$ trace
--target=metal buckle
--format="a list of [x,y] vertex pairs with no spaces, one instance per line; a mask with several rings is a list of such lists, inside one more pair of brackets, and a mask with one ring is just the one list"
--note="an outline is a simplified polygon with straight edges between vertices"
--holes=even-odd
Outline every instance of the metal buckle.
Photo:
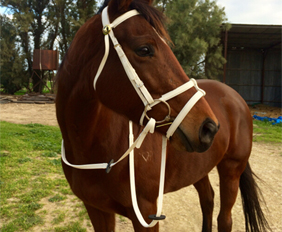
[[152,220],[163,220],[167,217],[164,215],[157,216],[155,215],[149,215],[148,218]]
[[[151,108],[159,103],[160,103],[164,103],[167,106],[168,110],[168,115],[164,117],[166,118],[162,119],[164,120],[156,121],[156,123],[160,123],[167,122],[170,120],[171,109],[169,104],[167,102],[160,99],[155,99],[154,102],[154,103],[150,104],[150,105],[148,104],[145,106],[144,113],[147,119],[150,120],[149,116],[147,115],[147,111],[151,109]],[[156,104],[155,102],[159,102],[157,103]]]
[[111,30],[111,26],[109,25],[105,25],[102,30],[102,31],[104,35],[108,35],[109,34]]
[[106,173],[108,174],[111,170],[112,166],[111,168],[112,163],[114,163],[114,162],[113,158],[108,164],[106,168]]

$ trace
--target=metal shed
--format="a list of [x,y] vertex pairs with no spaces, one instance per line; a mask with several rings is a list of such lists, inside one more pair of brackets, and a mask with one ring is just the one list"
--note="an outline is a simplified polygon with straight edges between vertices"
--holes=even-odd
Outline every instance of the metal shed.
[[222,43],[224,47],[224,55],[227,61],[227,62],[224,66],[224,74],[220,77],[221,81],[227,84],[239,92],[248,104],[260,103],[275,106],[281,107],[281,81],[282,83],[281,74],[281,25],[259,25],[237,24],[232,24],[232,28],[228,31],[222,32]]

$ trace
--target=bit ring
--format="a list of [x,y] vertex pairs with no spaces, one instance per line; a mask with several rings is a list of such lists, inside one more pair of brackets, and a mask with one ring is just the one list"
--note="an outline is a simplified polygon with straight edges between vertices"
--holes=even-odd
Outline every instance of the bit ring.
[[147,115],[148,107],[150,110],[153,106],[150,105],[154,105],[154,106],[160,103],[164,103],[167,106],[168,110],[168,115],[166,116],[165,117],[163,120],[156,121],[156,123],[160,123],[167,122],[170,120],[171,109],[169,104],[165,101],[160,99],[156,99],[153,101],[155,102],[149,105],[148,103],[145,107],[144,112],[145,116],[149,121],[150,119],[151,118]]

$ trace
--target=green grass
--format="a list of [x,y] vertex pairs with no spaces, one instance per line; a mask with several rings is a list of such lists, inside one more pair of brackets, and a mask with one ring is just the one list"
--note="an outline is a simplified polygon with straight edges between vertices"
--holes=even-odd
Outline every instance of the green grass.
[[281,145],[282,139],[282,123],[279,123],[275,125],[272,125],[272,122],[266,121],[262,121],[254,120],[253,122],[254,128],[253,130],[254,134],[253,141],[256,142],[278,143],[280,143]]
[[1,194],[0,201],[0,232],[27,231],[36,231],[36,228],[44,228],[44,231],[87,231],[82,225],[82,221],[86,220],[86,224],[90,226],[89,218],[83,205],[72,193],[62,171],[61,165],[60,150],[61,135],[58,127],[46,126],[38,124],[29,124],[25,125],[0,122],[0,176],[0,190]]
[[[50,93],[50,90],[52,90],[51,84],[49,80],[46,84],[47,84],[48,88],[44,85],[42,93],[45,94]],[[24,87],[25,88],[23,88],[20,90],[14,93],[14,95],[19,95],[17,96],[23,95],[29,93],[29,90],[28,89]],[[29,88],[32,89],[32,85],[33,86],[31,82]]]

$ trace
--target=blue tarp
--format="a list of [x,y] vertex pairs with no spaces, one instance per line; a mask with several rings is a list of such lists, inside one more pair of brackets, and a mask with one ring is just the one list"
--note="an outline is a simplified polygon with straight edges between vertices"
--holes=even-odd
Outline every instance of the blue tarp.
[[268,121],[273,122],[272,124],[274,125],[280,123],[282,123],[282,116],[280,116],[277,118],[263,117],[255,115],[253,115],[253,118],[257,120],[264,121]]

